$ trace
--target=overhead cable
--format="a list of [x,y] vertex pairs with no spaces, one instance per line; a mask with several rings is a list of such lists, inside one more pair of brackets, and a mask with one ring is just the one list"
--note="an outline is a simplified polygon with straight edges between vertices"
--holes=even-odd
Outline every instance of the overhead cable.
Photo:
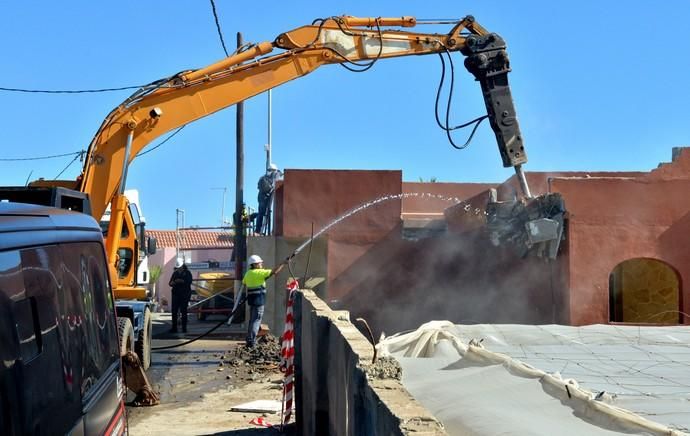
[[56,180],[78,159],[81,157],[83,158],[85,151],[80,151],[68,164],[57,176],[55,176],[54,180]]
[[92,93],[98,93],[119,91],[126,90],[137,89],[142,88],[141,84],[136,86],[130,86],[111,88],[90,89],[72,90],[57,90],[35,89],[12,88],[6,87],[0,87],[0,91],[8,92],[27,93],[59,94],[69,94]]
[[227,58],[229,54],[225,44],[223,35],[221,29],[218,17],[214,0],[210,0],[211,5],[216,27],[220,40],[221,44]]
[[0,161],[8,162],[17,161],[27,161],[42,160],[70,156],[77,155],[77,157],[83,153],[83,151],[79,151],[75,152],[68,153],[55,155],[41,156],[34,157],[14,158],[0,158]]
[[185,127],[187,125],[183,125],[159,143],[148,150],[139,153],[135,156],[138,157],[144,155],[153,151],[161,146],[171,139]]

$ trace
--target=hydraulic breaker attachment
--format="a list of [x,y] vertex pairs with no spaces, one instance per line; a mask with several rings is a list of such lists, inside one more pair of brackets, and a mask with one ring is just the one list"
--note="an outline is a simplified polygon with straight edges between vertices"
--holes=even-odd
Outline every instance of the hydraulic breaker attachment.
[[493,191],[486,210],[487,214],[487,226],[492,243],[496,246],[504,244],[511,244],[522,258],[531,255],[555,260],[564,232],[564,215],[566,211],[563,197],[558,193],[545,194],[531,199],[520,199],[500,202],[496,200],[495,191]]
[[[480,84],[490,124],[495,136],[504,167],[514,167],[524,197],[531,198],[531,193],[521,166],[527,162],[527,158],[508,79],[508,74],[511,70],[509,58],[506,51],[506,44],[502,37],[494,33],[486,33],[482,30],[481,34],[473,34],[468,36],[461,51],[466,57],[464,65]],[[474,17],[466,17],[468,27],[475,26]]]
[[133,406],[153,406],[160,403],[160,398],[158,393],[154,391],[145,373],[138,356],[133,351],[129,351],[122,358],[124,373],[125,384],[129,390],[133,391],[136,395],[135,399],[131,402]]
[[523,142],[508,80],[508,74],[511,70],[505,42],[499,35],[492,33],[484,35],[471,35],[467,37],[465,46],[461,51],[466,55],[465,64],[468,71],[473,74],[476,79],[480,84],[492,129],[495,134],[504,167],[514,167],[527,163],[527,156],[523,146]]

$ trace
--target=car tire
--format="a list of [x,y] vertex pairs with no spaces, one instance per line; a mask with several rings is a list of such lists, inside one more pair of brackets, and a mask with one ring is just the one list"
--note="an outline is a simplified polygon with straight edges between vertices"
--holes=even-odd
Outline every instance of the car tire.
[[135,345],[135,351],[139,358],[142,366],[144,370],[148,370],[151,364],[151,350],[152,328],[152,316],[150,310],[146,307],[144,314],[143,328]]
[[118,333],[120,348],[120,357],[125,356],[129,351],[133,351],[135,345],[134,334],[134,330],[131,322],[129,318],[125,318],[121,317],[123,318],[118,318]]

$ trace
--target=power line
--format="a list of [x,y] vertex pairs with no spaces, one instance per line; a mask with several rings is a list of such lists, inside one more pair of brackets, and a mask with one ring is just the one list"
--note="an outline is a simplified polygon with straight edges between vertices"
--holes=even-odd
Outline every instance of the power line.
[[[15,158],[0,158],[0,162],[30,161],[41,160],[45,160],[49,159],[58,158],[70,156],[76,156],[72,162],[83,155],[84,151],[79,151],[68,153],[54,155],[40,156],[31,157]],[[150,149],[145,151],[138,154],[137,157],[144,155],[156,149],[161,146],[168,141],[183,129],[186,126],[182,126],[158,144]],[[62,174],[65,170],[63,169]]]
[[148,150],[139,153],[135,156],[138,157],[144,155],[153,151],[161,146],[171,139],[185,127],[187,125],[183,125],[163,140],[158,144]]
[[54,180],[56,180],[73,164],[78,158],[83,157],[83,156],[85,152],[84,151],[80,151],[68,164],[57,176],[55,176]]
[[56,90],[34,89],[12,88],[4,87],[0,87],[0,91],[8,92],[27,93],[61,94],[69,94],[92,93],[97,93],[118,91],[135,89],[139,89],[144,86],[138,85],[136,86],[129,86],[113,88],[88,89],[76,90]]
[[83,153],[83,151],[79,151],[75,152],[68,153],[55,155],[43,156],[34,157],[18,158],[0,158],[0,161],[8,162],[15,161],[27,161],[40,160],[56,158],[77,155],[77,157]]
[[221,29],[218,17],[214,0],[210,0],[211,5],[217,31],[224,51],[227,58],[229,56],[228,51],[226,47]]

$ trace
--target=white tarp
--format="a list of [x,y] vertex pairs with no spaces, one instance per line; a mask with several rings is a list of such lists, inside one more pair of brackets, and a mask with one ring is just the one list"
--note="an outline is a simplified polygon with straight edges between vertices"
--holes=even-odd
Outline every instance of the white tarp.
[[516,325],[455,325],[446,321],[433,321],[415,331],[386,338],[378,344],[382,354],[396,356],[403,368],[403,383],[412,394],[443,423],[450,435],[588,435],[635,434],[668,435],[685,434],[690,427],[690,326],[648,327],[601,325],[575,327],[554,325],[540,326]]

